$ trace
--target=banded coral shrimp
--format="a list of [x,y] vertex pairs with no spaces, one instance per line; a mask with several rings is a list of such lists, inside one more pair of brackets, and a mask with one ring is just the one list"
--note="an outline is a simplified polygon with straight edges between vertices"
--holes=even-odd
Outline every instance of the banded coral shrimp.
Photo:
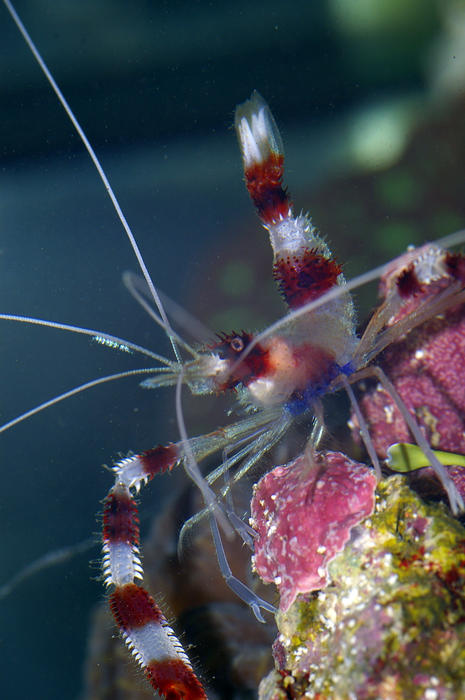
[[[89,433],[92,431],[88,429],[82,431],[81,436],[72,437],[72,428],[70,422],[66,423],[66,442],[72,442],[73,446],[71,454],[59,460],[60,464],[59,470],[67,484],[74,490],[72,491],[72,500],[76,505],[79,505],[79,515],[74,517],[74,520],[83,524],[84,518],[80,512],[83,506],[83,495],[88,492],[90,483],[92,484],[92,506],[89,509],[87,525],[84,527],[84,536],[92,529],[95,529],[93,513],[95,512],[95,499],[99,500],[106,493],[108,487],[108,474],[102,473],[100,483],[97,484],[95,480],[95,465],[101,462],[109,462],[112,455],[113,457],[115,449],[123,451],[123,450],[133,448],[135,444],[153,445],[157,440],[166,441],[166,433],[156,438],[152,434],[149,434],[149,429],[147,428],[147,438],[132,434],[124,444],[121,438],[120,430],[118,426],[118,445],[115,448],[114,443],[114,435],[107,442],[103,436],[101,430],[98,431],[96,444],[91,446],[89,443]],[[33,457],[30,450],[36,449],[38,437],[37,432],[39,432],[37,427],[34,431],[34,437],[29,440],[26,439],[22,440],[16,436],[12,436],[15,441],[19,440],[28,446],[27,456],[29,463],[41,461],[40,486],[44,488],[44,478],[47,478],[48,469],[43,466],[42,461]],[[76,460],[76,444],[84,442],[89,446],[89,462],[92,464],[89,474],[85,474],[82,466],[83,458],[81,452],[78,460]],[[13,484],[10,492],[19,491],[21,507],[15,506],[20,522],[24,521],[24,511],[28,510],[31,513],[32,504],[27,508],[24,503],[26,499],[26,487],[19,489],[17,483]],[[14,548],[12,546],[7,549],[8,553],[12,550],[20,551],[24,556],[25,548],[30,540],[30,533],[22,533],[20,537],[19,532],[21,531],[19,526],[13,526],[12,530],[21,542]],[[103,255],[103,262],[101,260],[94,274],[90,270],[91,261],[85,261],[85,276],[95,274],[95,279],[99,279],[100,283],[105,282],[102,280],[101,271],[105,269],[105,265],[108,264],[107,251]],[[54,463],[51,468],[53,470],[53,485],[44,490],[44,499],[50,499],[52,493],[58,495],[60,491],[59,485],[57,485],[57,459],[55,454]],[[53,341],[53,354],[57,356],[69,357],[69,346],[66,345],[61,349],[59,343],[63,342],[58,339]],[[93,231],[95,230],[95,220],[93,217],[90,222],[88,222],[87,233],[83,232],[80,234],[79,245],[83,246],[82,241],[85,240],[85,236],[92,232],[89,237],[93,239]],[[67,525],[64,523],[64,516],[62,514],[63,507],[60,503],[60,514],[58,518],[59,528],[65,530],[67,533],[72,533],[72,523]],[[44,314],[43,309],[38,310],[37,315],[46,315],[51,318],[63,318],[63,309],[50,310],[50,313]],[[80,586],[74,603],[77,616],[81,615],[82,587]],[[75,639],[77,635],[76,620],[70,622],[68,627],[69,639]],[[46,273],[43,260],[38,252],[36,255],[36,260],[41,260],[42,275],[47,279],[53,279],[54,272]],[[111,300],[111,304],[121,314],[121,309],[126,308],[124,305],[125,303],[115,297]],[[62,389],[62,385],[53,390],[51,383],[53,377],[47,381],[46,397]],[[37,501],[37,493],[42,491],[33,489],[32,476],[28,474],[27,483]],[[46,649],[47,661],[44,661],[42,666],[50,666],[50,659],[54,658],[49,645]],[[62,265],[63,268],[66,271],[66,277],[69,278],[68,270],[73,269],[71,261],[74,261],[74,254],[66,265]],[[98,414],[102,412],[102,403],[96,407],[96,414],[90,425],[98,423]],[[92,323],[91,325],[99,328],[101,324],[105,330],[110,330],[113,325],[111,321],[109,326],[108,323]],[[36,645],[33,650],[27,654],[28,659],[34,658],[35,663],[38,659]],[[57,584],[55,579],[53,586],[56,589],[59,586],[65,575],[69,576],[69,568],[59,576],[60,584]],[[110,358],[111,353],[108,352],[105,354],[106,373],[112,360]],[[121,394],[119,389],[115,390],[115,398],[108,401],[117,403],[117,400],[121,401]],[[57,616],[57,603],[54,595],[54,604],[52,608],[51,617]],[[32,378],[23,384],[27,386],[28,394],[33,390]],[[14,342],[15,349],[24,345],[28,345],[24,340],[18,340]],[[67,360],[65,369],[70,371],[75,363],[77,365],[78,363]],[[35,616],[35,607],[37,606],[37,602],[33,604],[33,610],[30,611],[28,617],[29,620]],[[63,469],[60,467],[66,463],[67,468],[72,475],[72,479],[69,474],[63,474]],[[46,357],[50,356],[49,334],[45,342],[47,343]],[[84,280],[79,288],[80,294],[83,295],[83,290],[89,287],[86,287],[86,282]],[[53,420],[44,413],[44,424],[49,424]],[[76,384],[82,381],[82,374],[76,380],[67,381],[67,386],[75,381]],[[37,696],[37,673],[34,679],[34,694]],[[122,320],[121,316],[113,322],[115,329]],[[24,697],[24,685],[18,689],[20,697]],[[160,285],[168,291],[171,291],[168,285],[166,285],[160,280]],[[24,292],[24,284],[21,287],[21,293],[24,298],[23,301],[26,302],[26,296]],[[28,308],[23,311],[28,314],[34,313],[34,309]],[[22,406],[17,409],[20,410],[26,405],[30,405],[30,400],[22,403]],[[15,396],[18,400],[20,399],[18,388],[15,391]],[[72,422],[78,423],[82,421],[82,418],[75,418]],[[9,697],[14,697],[16,685],[12,690]],[[236,101],[242,100],[244,95],[241,92]],[[151,396],[146,396],[146,400],[152,403],[153,399]],[[79,366],[82,366],[82,355],[79,354]],[[64,420],[64,416],[60,407],[60,420]],[[171,209],[166,217],[167,220],[172,216]],[[74,658],[71,660],[72,666],[76,665],[76,659]],[[55,441],[57,438],[55,429],[52,438]],[[15,626],[18,617],[12,622],[12,628]],[[173,262],[171,265],[166,265],[172,269],[176,266]],[[64,608],[67,613],[69,613],[69,604]],[[82,322],[78,317],[72,319],[74,321]],[[151,422],[154,422],[153,412],[150,416]],[[48,453],[50,449],[49,443],[45,448]],[[33,522],[36,523],[40,518],[34,517]],[[88,571],[86,567],[84,576],[87,578]],[[93,376],[102,370],[98,369],[91,376]],[[192,211],[189,216],[189,223],[191,223]],[[76,495],[78,489],[83,494],[79,493],[79,497]],[[240,185],[240,177],[238,177],[238,189]],[[92,360],[86,359],[86,365]],[[53,697],[51,693],[47,694],[48,697]],[[61,635],[53,635],[61,637],[59,643],[62,641]],[[52,528],[50,523],[49,528],[56,530],[57,528]],[[68,313],[66,311],[65,317],[68,318]],[[200,242],[196,236],[196,243]],[[133,311],[128,312],[129,317]],[[211,198],[211,191],[208,196]],[[231,150],[235,146],[232,144]],[[65,541],[69,541],[68,536]],[[95,594],[100,597],[100,593]],[[70,238],[67,238],[67,244]],[[11,287],[14,287],[14,284],[11,284]],[[17,464],[15,460],[12,463]],[[36,358],[38,350],[36,350]],[[26,559],[31,557],[28,555]],[[234,104],[235,98],[232,101]],[[107,314],[108,308],[105,311]],[[118,357],[119,361],[122,358]],[[70,380],[70,375],[67,375]],[[84,324],[86,320],[82,321]],[[18,333],[21,334],[19,329]]]

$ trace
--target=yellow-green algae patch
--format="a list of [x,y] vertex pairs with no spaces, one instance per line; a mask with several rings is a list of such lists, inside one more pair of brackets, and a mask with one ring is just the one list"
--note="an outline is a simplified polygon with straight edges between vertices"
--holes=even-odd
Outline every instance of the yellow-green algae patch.
[[394,476],[378,485],[376,511],[353,531],[351,540],[329,566],[331,582],[325,589],[313,594],[298,597],[287,613],[278,613],[279,635],[273,647],[277,669],[261,683],[259,696],[260,700],[280,700],[284,698],[303,698],[349,700],[454,700],[465,697],[465,530],[443,505],[427,505],[407,487],[404,477]]

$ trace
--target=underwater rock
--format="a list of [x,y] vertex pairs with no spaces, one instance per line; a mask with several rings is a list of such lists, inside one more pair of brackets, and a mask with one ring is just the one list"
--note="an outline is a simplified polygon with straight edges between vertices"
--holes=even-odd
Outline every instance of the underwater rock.
[[376,480],[373,471],[338,452],[316,453],[305,452],[288,465],[277,467],[265,475],[255,487],[251,508],[251,523],[257,534],[253,561],[256,571],[264,581],[276,583],[280,593],[280,610],[287,611],[299,593],[304,593],[323,588],[327,583],[327,565],[348,541],[351,529],[373,511]]
[[375,512],[353,530],[350,541],[328,566],[331,583],[323,590],[297,598],[287,612],[280,611],[277,616],[279,634],[274,644],[275,669],[261,682],[259,700],[310,698],[317,700],[454,700],[465,697],[465,530],[441,504],[426,505],[406,486],[404,477],[394,476],[381,482],[377,489]]

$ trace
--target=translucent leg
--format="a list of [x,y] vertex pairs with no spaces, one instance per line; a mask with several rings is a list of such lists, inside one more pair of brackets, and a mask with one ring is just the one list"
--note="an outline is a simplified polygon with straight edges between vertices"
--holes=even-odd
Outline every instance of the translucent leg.
[[425,454],[444,488],[448,496],[450,505],[452,512],[456,515],[465,510],[465,505],[462,497],[458,491],[447,470],[439,461],[431,448],[418,424],[408,410],[399,394],[392,383],[381,368],[377,367],[371,367],[362,371],[365,376],[370,375],[375,376],[393,400],[401,413],[409,429],[417,444]]
[[[206,477],[207,484],[212,484],[221,476],[226,473],[241,460],[246,459],[233,478],[229,480],[220,492],[221,497],[226,497],[231,488],[231,483],[236,483],[265,455],[281,437],[288,428],[290,422],[287,418],[282,421],[275,422],[270,429],[260,433],[251,443],[230,457]],[[231,525],[247,546],[253,549],[254,531],[238,517],[231,507],[226,510],[222,507]],[[211,512],[211,508],[207,507],[187,520],[181,530],[178,542],[178,555],[181,556],[182,547],[185,536],[194,525]]]
[[218,562],[223,578],[230,589],[251,608],[255,616],[261,623],[266,623],[260,611],[261,608],[274,614],[278,611],[274,606],[263,599],[233,575],[226,557],[218,526],[217,522],[211,513],[209,517],[210,526],[215,546]]
[[201,473],[194,455],[191,444],[187,435],[182,407],[181,398],[182,383],[183,375],[181,370],[176,387],[176,413],[178,428],[180,433],[182,448],[184,454],[183,463],[185,471],[200,490],[206,506],[208,510],[215,513],[215,517],[220,521],[223,529],[228,536],[232,536],[232,530],[227,520],[221,507],[218,503],[216,494],[211,488]]
[[[377,479],[381,479],[382,475],[378,457],[369,433],[368,427],[359,406],[358,402],[347,378],[343,375],[341,375],[341,381],[348,395],[357,418],[362,439],[371,461],[376,473]],[[354,380],[357,380],[357,375],[354,375]]]

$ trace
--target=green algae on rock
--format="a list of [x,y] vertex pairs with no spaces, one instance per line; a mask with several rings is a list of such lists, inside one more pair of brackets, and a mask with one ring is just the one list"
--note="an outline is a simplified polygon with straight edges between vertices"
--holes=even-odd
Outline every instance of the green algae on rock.
[[288,611],[277,615],[279,634],[274,646],[276,669],[261,682],[259,700],[310,698],[317,700],[454,700],[465,697],[465,530],[442,505],[426,505],[406,485],[404,477],[393,476],[378,485],[375,513],[353,530],[351,540],[329,565],[330,585],[318,592],[297,598]]

